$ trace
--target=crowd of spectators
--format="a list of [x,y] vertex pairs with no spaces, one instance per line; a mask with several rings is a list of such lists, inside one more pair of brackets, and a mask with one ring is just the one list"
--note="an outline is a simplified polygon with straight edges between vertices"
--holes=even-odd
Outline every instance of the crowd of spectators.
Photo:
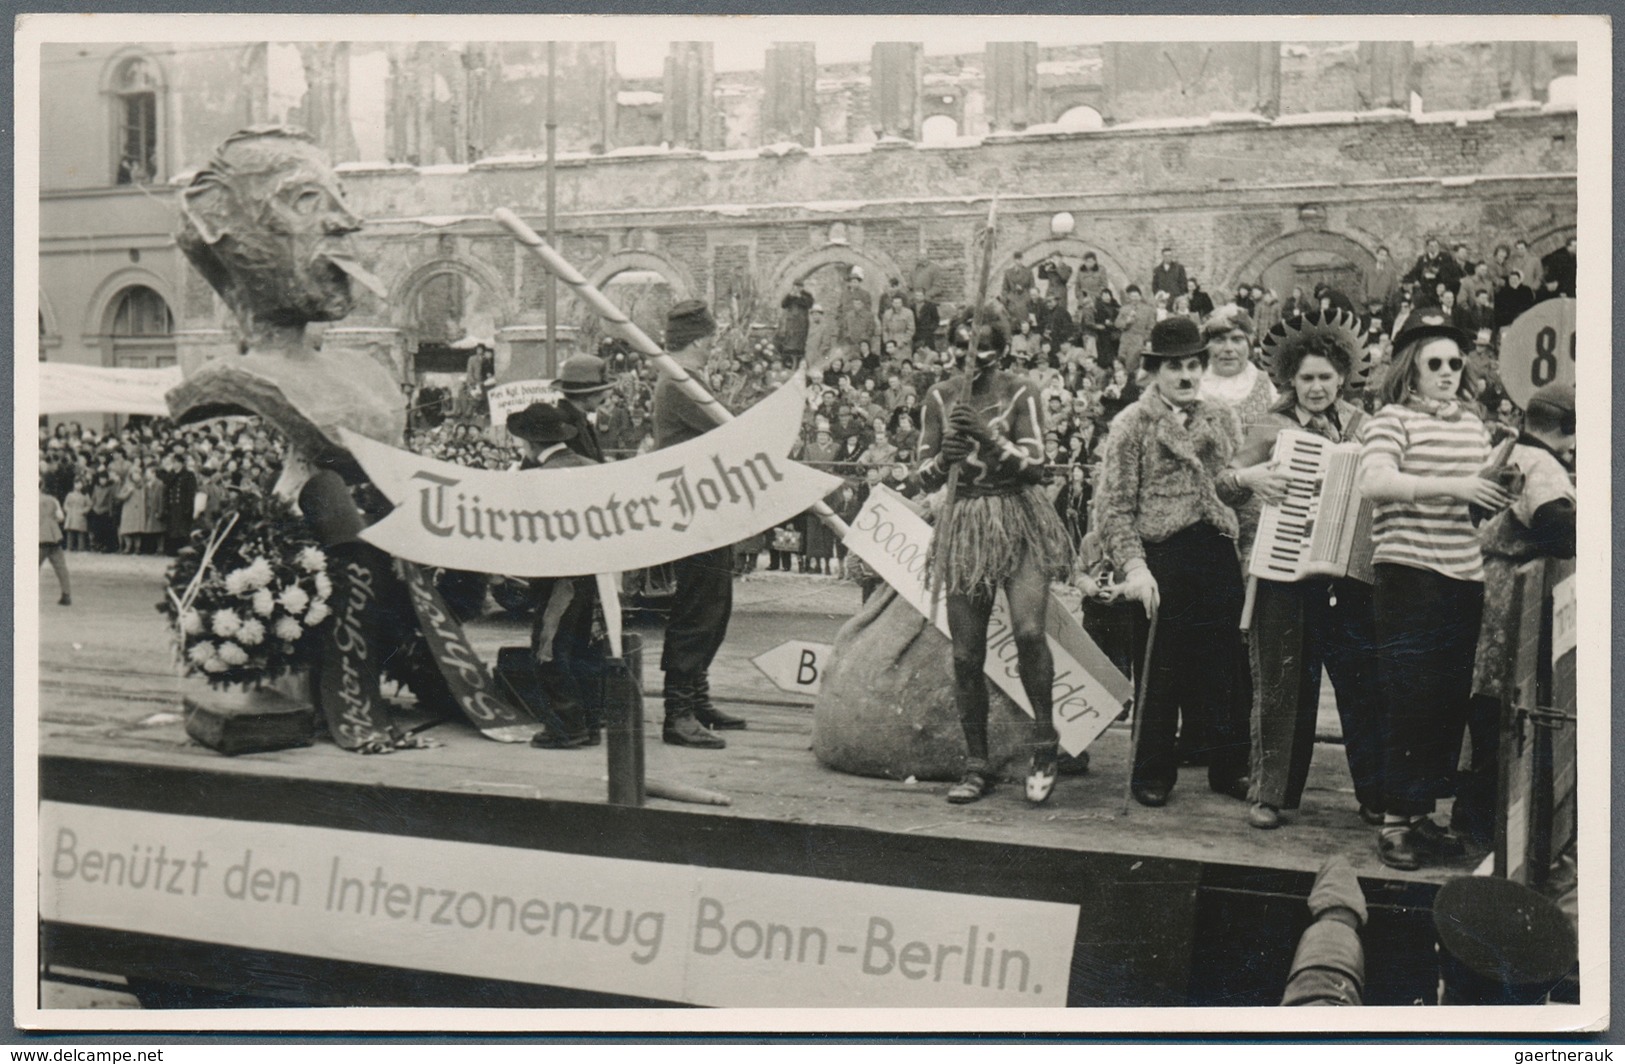
[[64,545],[68,550],[149,554],[161,551],[173,555],[187,542],[195,524],[229,508],[240,493],[269,493],[280,474],[284,444],[277,432],[256,418],[231,418],[181,428],[162,418],[130,417],[121,427],[103,431],[76,421],[39,426],[41,490],[63,505]]
[[[1362,277],[1364,302],[1324,283],[1279,294],[1261,281],[1214,294],[1166,248],[1141,282],[1115,287],[1092,252],[1071,263],[1057,252],[1030,266],[1019,255],[994,285],[992,302],[1008,324],[1010,341],[1002,366],[1030,377],[1041,394],[1050,472],[1046,488],[1068,528],[1082,541],[1098,452],[1111,420],[1141,394],[1140,358],[1155,322],[1180,313],[1198,322],[1238,306],[1250,324],[1253,361],[1262,368],[1261,342],[1274,325],[1320,308],[1343,309],[1359,317],[1373,369],[1363,390],[1349,399],[1375,410],[1394,334],[1420,306],[1443,306],[1477,342],[1467,361],[1482,383],[1479,400],[1487,419],[1516,427],[1519,415],[1499,383],[1498,347],[1501,330],[1537,301],[1575,292],[1574,241],[1541,259],[1522,240],[1497,245],[1488,259],[1476,262],[1465,243],[1447,252],[1431,237],[1413,265],[1405,270],[1385,247],[1378,250],[1375,268]],[[936,264],[922,263],[908,281],[893,277],[878,300],[868,293],[860,267],[851,269],[833,307],[825,308],[799,283],[782,299],[776,323],[717,345],[703,382],[735,414],[779,388],[806,359],[811,386],[795,458],[844,478],[843,486],[826,501],[849,518],[859,510],[876,483],[914,496],[912,472],[924,398],[930,387],[957,369],[945,335],[949,320],[963,308],[944,301]],[[619,340],[603,339],[598,348],[618,386],[595,418],[606,453],[616,459],[649,451],[652,390],[658,371]],[[741,571],[751,571],[766,553],[771,570],[837,574],[842,549],[810,514],[741,544]],[[508,468],[515,460],[511,447],[495,443],[475,412],[412,434],[413,450],[484,468]]]

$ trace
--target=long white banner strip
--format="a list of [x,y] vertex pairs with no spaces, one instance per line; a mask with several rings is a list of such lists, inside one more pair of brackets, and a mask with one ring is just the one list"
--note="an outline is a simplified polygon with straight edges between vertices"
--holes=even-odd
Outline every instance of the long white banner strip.
[[[1132,694],[1132,684],[1095,645],[1061,601],[1052,595],[1047,615],[1046,634],[1055,665],[1053,693],[1055,722],[1063,749],[1079,754],[1117,717]],[[884,486],[876,486],[853,523],[844,542],[923,616],[931,616],[931,594],[924,582],[924,571],[933,529],[911,509],[906,500]],[[1031,716],[1033,710],[1020,681],[1016,653],[1005,595],[999,592],[990,624],[985,671],[998,687]],[[945,610],[939,608],[932,622],[945,635],[949,634]]]
[[800,428],[806,384],[799,375],[741,417],[685,443],[630,460],[586,468],[510,471],[477,470],[409,453],[341,429],[344,442],[396,510],[362,534],[365,539],[391,554],[424,564],[525,577],[584,575],[660,564],[738,541],[804,512],[839,485],[839,479],[786,459]]
[[169,416],[165,394],[183,381],[180,366],[151,369],[114,368],[68,363],[45,362],[38,365],[40,413],[47,415],[78,413],[106,413]]
[[46,801],[40,807],[41,914],[44,919],[253,949],[716,1006],[753,1007],[1064,1007],[1080,910],[1078,905],[1001,898],[291,825],[151,813]]

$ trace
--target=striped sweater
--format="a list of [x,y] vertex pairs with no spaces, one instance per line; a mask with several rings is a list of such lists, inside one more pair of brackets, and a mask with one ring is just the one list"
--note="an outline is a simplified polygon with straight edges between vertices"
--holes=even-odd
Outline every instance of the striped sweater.
[[[1362,476],[1367,469],[1385,467],[1409,475],[1428,477],[1455,477],[1475,475],[1490,461],[1490,435],[1479,418],[1465,409],[1454,422],[1402,405],[1390,404],[1365,421],[1361,462]],[[1430,570],[1452,579],[1467,581],[1484,580],[1479,538],[1464,501],[1428,499],[1411,502],[1384,502],[1374,505],[1374,561]]]

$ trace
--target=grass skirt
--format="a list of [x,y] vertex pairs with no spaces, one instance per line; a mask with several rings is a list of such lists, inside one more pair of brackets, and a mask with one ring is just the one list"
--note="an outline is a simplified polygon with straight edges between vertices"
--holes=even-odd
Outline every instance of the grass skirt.
[[926,575],[928,588],[944,576],[943,589],[948,594],[972,594],[979,588],[996,591],[1029,559],[1051,580],[1065,580],[1071,571],[1072,545],[1058,514],[1039,486],[1029,485],[1012,494],[959,495],[944,527],[940,519],[935,535],[949,537],[940,547],[934,544],[928,560]]

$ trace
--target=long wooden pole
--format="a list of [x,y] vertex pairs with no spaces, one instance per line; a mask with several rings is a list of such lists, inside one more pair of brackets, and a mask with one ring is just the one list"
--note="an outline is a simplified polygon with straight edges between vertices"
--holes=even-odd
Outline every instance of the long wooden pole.
[[[547,81],[545,125],[546,161],[546,220],[547,238],[550,243],[557,243],[556,216],[556,130],[555,93],[556,41],[549,41],[547,49]],[[557,324],[558,296],[556,278],[550,274],[546,285],[546,354],[548,375],[556,375],[559,368],[557,353]]]
[[[551,273],[567,285],[604,320],[608,329],[645,355],[714,421],[720,425],[733,421],[733,415],[701,384],[645,333],[618,307],[591,283],[526,223],[508,208],[498,208],[493,214],[493,218],[540,258]],[[845,536],[850,527],[823,502],[818,501],[811,511],[840,538]]]
[[[979,334],[983,321],[989,286],[995,238],[997,199],[996,195],[991,202],[982,237],[984,244],[972,317],[971,332],[964,365],[961,372],[964,385],[963,400],[969,403],[976,372]],[[934,555],[932,568],[937,577],[932,582],[931,614],[934,620],[939,607],[943,580],[951,568],[951,538],[945,534],[933,536],[931,550]],[[940,531],[946,530],[955,504],[961,464],[956,462],[950,469],[945,491],[943,505],[936,527]]]

